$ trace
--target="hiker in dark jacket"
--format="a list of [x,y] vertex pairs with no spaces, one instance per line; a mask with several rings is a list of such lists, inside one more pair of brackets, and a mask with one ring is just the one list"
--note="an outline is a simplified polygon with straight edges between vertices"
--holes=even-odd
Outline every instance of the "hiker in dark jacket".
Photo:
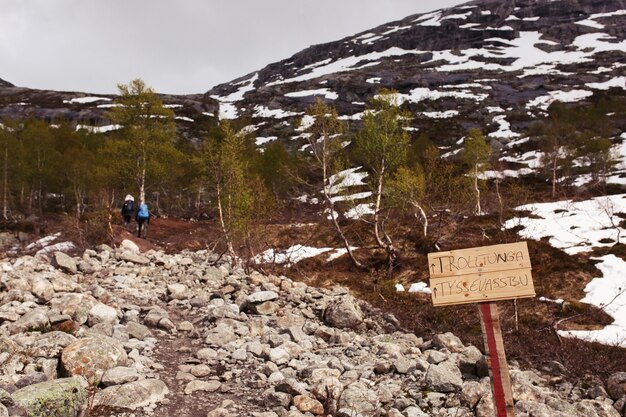
[[141,203],[135,217],[138,225],[138,237],[142,237],[142,229],[143,231],[143,239],[147,238],[147,231],[149,222],[151,216],[148,207],[146,203]]
[[128,229],[129,228],[132,216],[135,211],[134,203],[134,199],[132,195],[128,194],[126,197],[121,209],[121,214],[123,218],[124,227]]

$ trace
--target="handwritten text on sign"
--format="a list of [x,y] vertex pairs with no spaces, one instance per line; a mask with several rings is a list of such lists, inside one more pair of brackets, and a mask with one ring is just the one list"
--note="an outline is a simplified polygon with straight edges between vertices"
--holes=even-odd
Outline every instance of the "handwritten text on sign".
[[444,252],[432,253],[428,255],[429,266],[431,279],[430,283],[434,305],[448,305],[530,297],[535,295],[531,272],[531,266],[526,241],[517,243],[480,247]]

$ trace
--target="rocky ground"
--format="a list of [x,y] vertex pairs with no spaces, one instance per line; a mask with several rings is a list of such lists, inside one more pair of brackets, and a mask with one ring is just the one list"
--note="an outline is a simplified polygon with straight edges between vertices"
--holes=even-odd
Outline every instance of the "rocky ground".
[[[74,259],[60,252],[0,260],[0,416],[208,416],[428,416],[492,416],[492,400],[484,357],[475,346],[464,346],[454,334],[438,334],[431,340],[424,340],[404,331],[396,319],[351,296],[345,288],[319,289],[287,278],[245,271],[225,261],[215,264],[216,256],[208,251],[185,251],[172,255],[154,249],[143,253],[132,241],[124,241],[118,249],[103,245]],[[556,371],[551,376],[534,370],[522,370],[512,363],[511,374],[518,417],[569,416],[602,417],[626,415],[626,371],[613,374],[605,384],[572,384]]]

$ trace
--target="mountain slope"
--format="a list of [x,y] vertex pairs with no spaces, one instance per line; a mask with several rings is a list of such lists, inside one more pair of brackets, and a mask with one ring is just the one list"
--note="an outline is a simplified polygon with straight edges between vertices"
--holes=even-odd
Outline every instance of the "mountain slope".
[[[425,14],[411,16],[338,41],[310,47],[282,61],[271,64],[259,71],[215,87],[208,92],[220,102],[222,118],[249,117],[257,127],[259,136],[291,137],[299,146],[307,142],[286,125],[295,126],[308,105],[318,97],[334,104],[342,118],[359,121],[367,103],[382,87],[400,91],[399,99],[413,112],[413,128],[436,132],[440,144],[452,144],[464,135],[468,127],[478,127],[490,133],[491,139],[506,143],[542,114],[550,103],[556,99],[567,102],[585,99],[595,91],[618,87],[620,95],[626,85],[624,66],[626,55],[626,4],[623,0],[499,1],[482,0]],[[444,130],[437,127],[442,118],[446,118]]]
[[[94,132],[108,132],[113,128],[106,115],[112,106],[115,95],[92,94],[79,92],[65,92],[49,90],[42,90],[17,87],[0,79],[0,118],[14,118],[19,119],[34,117],[51,122],[63,119]],[[218,103],[206,94],[182,95],[166,95],[160,94],[161,100],[175,112],[177,125],[184,136],[193,139],[203,134],[204,129],[207,124],[215,124],[218,107]]]

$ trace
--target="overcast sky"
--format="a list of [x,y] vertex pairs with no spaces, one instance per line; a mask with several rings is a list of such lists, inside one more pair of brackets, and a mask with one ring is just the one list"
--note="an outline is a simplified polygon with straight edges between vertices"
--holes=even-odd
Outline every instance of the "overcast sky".
[[115,93],[117,84],[140,78],[160,93],[203,93],[218,83],[226,82],[289,56],[311,45],[335,40],[409,15],[460,4],[462,0],[443,0],[428,2],[421,0],[107,0],[2,0],[0,16],[0,78],[19,86],[34,88],[99,93]]

